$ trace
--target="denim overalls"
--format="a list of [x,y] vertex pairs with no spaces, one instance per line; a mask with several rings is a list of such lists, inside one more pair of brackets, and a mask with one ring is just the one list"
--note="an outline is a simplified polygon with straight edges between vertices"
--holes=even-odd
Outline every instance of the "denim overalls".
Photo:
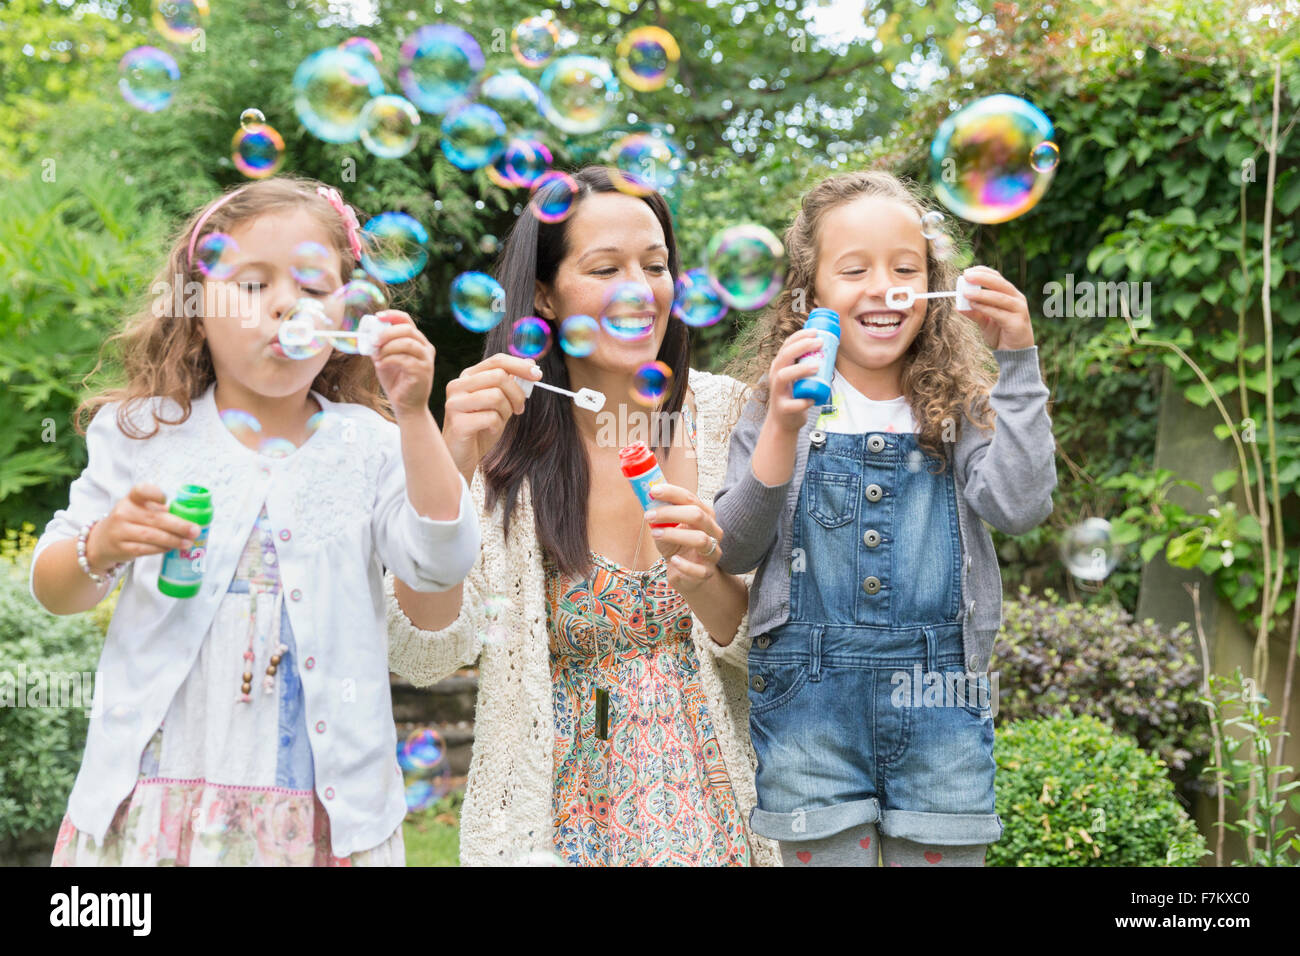
[[794,518],[789,620],[753,641],[749,656],[750,729],[757,757],[757,803],[750,827],[763,837],[791,841],[819,839],[863,823],[878,823],[882,834],[930,844],[959,845],[992,843],[1001,837],[1002,824],[994,809],[993,723],[986,675],[966,675],[961,632],[961,548],[951,463],[942,476],[931,473],[941,463],[921,450],[914,434],[878,432],[847,434],[815,430]]

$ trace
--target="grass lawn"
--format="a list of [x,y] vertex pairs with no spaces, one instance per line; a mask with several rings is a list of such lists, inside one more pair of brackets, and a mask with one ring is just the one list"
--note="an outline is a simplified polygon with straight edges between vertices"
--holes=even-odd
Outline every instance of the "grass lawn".
[[441,799],[429,809],[408,815],[402,826],[407,866],[458,866],[460,808],[463,801],[463,792],[456,791]]

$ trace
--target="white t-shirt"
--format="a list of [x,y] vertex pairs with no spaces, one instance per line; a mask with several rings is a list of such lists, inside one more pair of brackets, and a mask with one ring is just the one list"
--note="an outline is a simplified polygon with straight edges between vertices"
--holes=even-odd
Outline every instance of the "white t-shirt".
[[839,433],[861,434],[871,432],[915,433],[915,426],[909,403],[905,396],[879,401],[867,398],[847,382],[837,370],[833,375],[831,403],[834,411],[824,412],[819,416],[816,426],[820,430]]

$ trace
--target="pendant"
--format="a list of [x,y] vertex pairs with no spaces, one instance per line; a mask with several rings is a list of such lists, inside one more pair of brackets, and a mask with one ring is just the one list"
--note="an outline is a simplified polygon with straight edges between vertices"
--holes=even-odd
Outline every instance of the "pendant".
[[596,732],[597,739],[609,740],[608,717],[609,692],[604,688],[598,686],[595,690]]

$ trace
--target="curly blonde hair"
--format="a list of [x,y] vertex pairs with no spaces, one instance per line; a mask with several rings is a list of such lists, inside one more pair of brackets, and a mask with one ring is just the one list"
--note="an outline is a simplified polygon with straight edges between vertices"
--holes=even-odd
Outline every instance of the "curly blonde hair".
[[[900,383],[916,420],[918,444],[945,464],[944,441],[956,441],[966,417],[982,429],[992,429],[994,414],[987,397],[996,379],[996,361],[975,325],[957,312],[951,298],[929,299],[925,321],[904,356]],[[898,201],[922,216],[931,209],[916,186],[880,169],[834,174],[814,186],[802,199],[801,209],[783,237],[789,264],[783,290],[763,314],[742,333],[726,373],[754,387],[754,397],[764,406],[768,399],[765,377],[774,356],[788,337],[804,325],[807,310],[796,311],[795,304],[813,301],[821,224],[828,211],[866,195]],[[954,290],[958,272],[948,256],[936,256],[934,239],[927,242],[928,290]],[[948,423],[956,423],[951,437],[945,437]]]
[[[215,380],[214,366],[200,323],[201,315],[176,314],[177,297],[169,291],[161,297],[153,293],[178,287],[186,291],[201,288],[205,278],[188,256],[191,237],[206,212],[227,197],[223,196],[195,212],[174,236],[165,263],[150,284],[150,294],[117,332],[106,340],[88,380],[109,360],[118,372],[118,383],[98,388],[79,404],[73,420],[80,434],[102,406],[118,401],[117,424],[125,435],[139,440],[153,436],[162,424],[175,425],[188,420],[193,404]],[[322,183],[302,177],[282,176],[243,184],[202,223],[202,234],[227,233],[263,216],[286,210],[305,209],[324,228],[341,260],[341,275],[347,280],[360,265],[353,254],[342,216],[316,189]],[[392,420],[391,410],[368,357],[334,350],[311,387],[333,401],[361,404]],[[131,417],[134,409],[154,396],[173,400],[181,410],[177,418],[170,420],[153,411],[153,429],[141,432]]]

